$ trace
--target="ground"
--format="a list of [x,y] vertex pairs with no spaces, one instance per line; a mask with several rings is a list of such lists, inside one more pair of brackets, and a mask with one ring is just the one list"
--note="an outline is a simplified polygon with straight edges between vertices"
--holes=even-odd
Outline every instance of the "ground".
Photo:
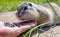
[[[39,37],[60,37],[60,26],[57,26],[53,28],[49,28],[48,27],[45,29],[46,31],[43,32],[41,33],[41,31]],[[0,12],[0,21],[3,21],[3,22],[19,22],[19,20],[16,18],[15,13],[16,13],[16,11],[12,11],[12,12]],[[33,37],[37,37],[35,36],[36,34],[33,35]],[[49,29],[47,30],[47,29]]]
[[18,20],[15,15],[16,11],[11,11],[13,12],[0,12],[0,21],[7,22],[18,22]]
[[[55,26],[57,27],[51,28],[48,30],[42,33],[40,31],[39,36],[40,37],[60,37],[60,26]],[[34,34],[33,37],[36,37],[37,34]],[[47,28],[48,28],[48,27],[47,26]]]
[[[41,36],[39,37],[60,37],[60,26],[58,26],[53,28],[52,28],[49,30],[39,35]],[[42,36],[42,35],[43,35],[44,36]]]

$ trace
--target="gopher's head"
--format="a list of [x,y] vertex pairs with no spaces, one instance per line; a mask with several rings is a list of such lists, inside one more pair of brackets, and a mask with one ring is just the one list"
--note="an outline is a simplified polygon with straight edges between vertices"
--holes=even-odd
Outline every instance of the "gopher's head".
[[40,23],[44,23],[50,21],[48,22],[53,22],[53,16],[54,18],[53,13],[50,9],[43,6],[39,5],[29,2],[25,2],[23,3],[18,7],[16,15],[17,15],[18,19],[23,20],[27,20],[27,21],[31,20],[38,21]]
[[35,8],[36,5],[30,2],[25,2],[23,3],[18,7],[16,15],[17,15],[18,19],[25,20],[34,20],[39,17],[39,13],[37,11],[36,6]]

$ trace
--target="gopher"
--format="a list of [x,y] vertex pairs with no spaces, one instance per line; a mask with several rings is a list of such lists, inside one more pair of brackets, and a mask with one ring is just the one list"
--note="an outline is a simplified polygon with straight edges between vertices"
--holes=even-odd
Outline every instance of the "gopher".
[[[46,4],[40,5],[39,4],[35,4],[31,2],[24,2],[18,6],[18,8],[17,11],[13,11],[13,12],[3,12],[3,13],[0,13],[0,21],[3,21],[3,22],[21,22],[21,21],[36,21],[37,23],[39,23],[39,24],[47,23],[48,22],[50,24],[60,23],[57,21],[57,18],[56,15],[54,14],[54,11],[51,8],[47,2]],[[50,3],[53,8],[54,8],[60,18],[60,13],[59,12],[60,12],[60,7],[57,4],[54,3]],[[17,19],[17,18],[19,18]],[[19,19],[19,20],[18,20]]]
[[[54,14],[54,11],[51,9],[51,7],[49,6],[49,4],[44,4],[44,5],[38,5],[31,2],[25,2],[20,5],[17,10],[17,12],[12,12],[11,14],[10,12],[7,12],[3,14],[3,13],[0,13],[0,21],[3,21],[3,22],[20,22],[20,21],[33,21],[33,22],[36,22],[37,24],[43,24],[43,23],[46,23],[50,25],[52,24],[59,23],[59,21],[57,19],[56,15]],[[55,3],[50,3],[52,6],[56,11],[59,17],[60,17],[60,13],[59,12],[60,12],[60,7],[56,4]],[[10,23],[10,25],[7,26],[11,26],[11,27],[14,26],[14,24],[11,25],[11,23]],[[9,23],[5,23],[6,25],[9,24]],[[29,24],[30,26],[32,23]],[[28,22],[25,22],[28,23]],[[17,18],[19,18],[17,19]],[[19,20],[18,19],[19,19]],[[1,23],[1,22],[0,22]]]
[[[30,21],[36,21],[38,23],[36,24],[41,24],[49,22],[48,23],[48,24],[52,24],[59,23],[57,20],[57,18],[55,14],[54,13],[54,12],[49,5],[50,4],[38,5],[40,4],[35,4],[31,2],[25,2],[21,4],[20,5],[17,10],[16,15],[19,20]],[[57,4],[53,3],[51,3],[52,6],[56,11],[59,17],[60,17],[60,8]]]

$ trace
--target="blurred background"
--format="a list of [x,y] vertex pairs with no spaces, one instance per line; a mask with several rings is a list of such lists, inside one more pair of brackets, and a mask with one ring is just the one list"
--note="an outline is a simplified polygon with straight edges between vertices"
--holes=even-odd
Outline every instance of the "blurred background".
[[[29,1],[37,4],[42,4],[47,3],[46,0],[0,0],[0,12],[5,11],[15,11],[17,9],[18,5],[19,5],[23,2]],[[48,1],[53,2],[59,5],[60,7],[60,0],[50,0]]]

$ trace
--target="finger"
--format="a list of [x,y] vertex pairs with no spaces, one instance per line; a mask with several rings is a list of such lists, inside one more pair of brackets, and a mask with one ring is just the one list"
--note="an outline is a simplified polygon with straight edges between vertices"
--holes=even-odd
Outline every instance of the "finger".
[[[15,30],[14,35],[16,35],[16,36],[28,30],[29,29],[30,29],[35,26],[36,26],[36,23],[34,22],[30,22],[28,23],[24,23],[24,26],[20,26],[20,27],[17,31],[15,27],[16,32]],[[26,24],[26,25],[25,26],[25,24]]]
[[0,27],[0,35],[4,37],[4,36],[9,37],[10,36],[11,37],[15,37],[20,34],[33,27],[36,26],[35,22],[29,22],[27,23],[23,23],[23,25],[22,24],[18,24],[18,25],[22,25],[23,26],[18,27],[17,26],[15,27],[8,27],[4,26]]

